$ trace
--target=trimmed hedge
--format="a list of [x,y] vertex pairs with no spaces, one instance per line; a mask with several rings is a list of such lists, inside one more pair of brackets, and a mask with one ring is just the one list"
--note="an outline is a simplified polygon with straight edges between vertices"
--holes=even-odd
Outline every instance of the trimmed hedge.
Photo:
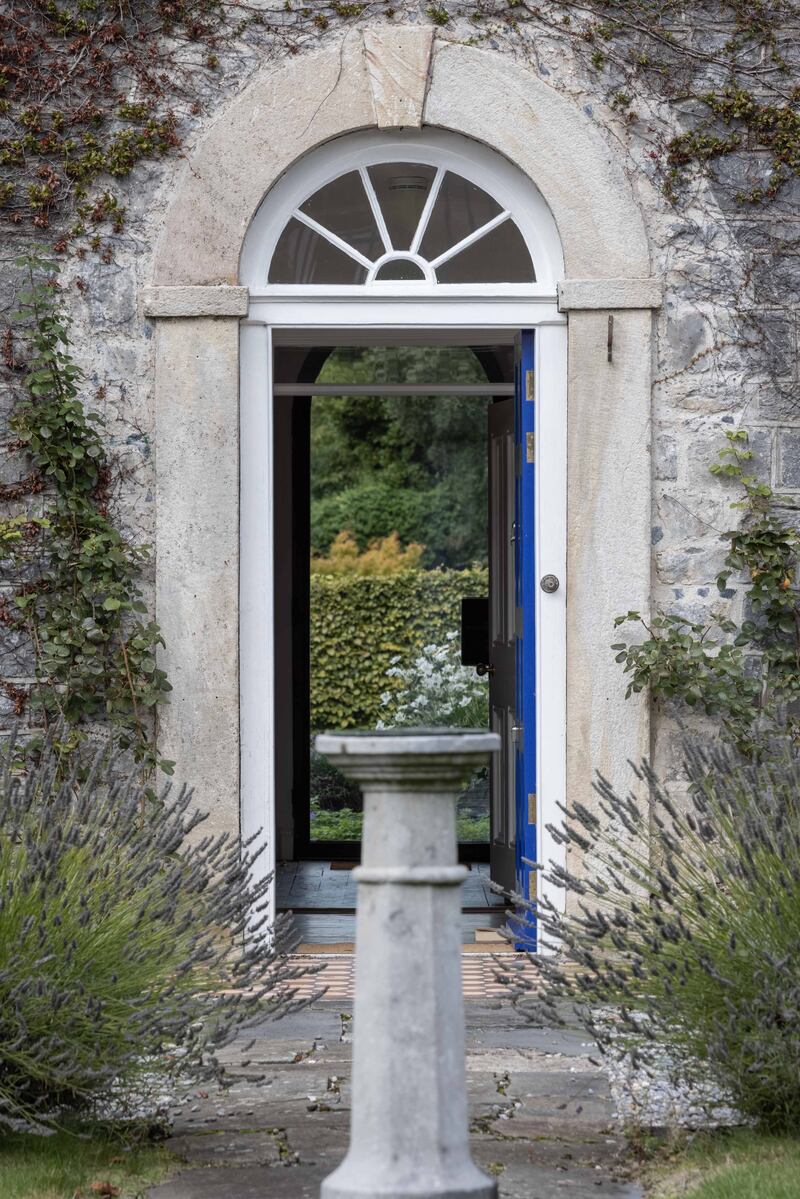
[[407,571],[391,576],[313,575],[311,579],[311,725],[315,729],[373,728],[378,720],[391,720],[392,704],[382,702],[381,696],[397,685],[385,672],[399,654],[402,662],[413,659],[425,645],[440,644],[447,633],[459,628],[461,597],[488,594],[488,569],[477,567],[460,571]]

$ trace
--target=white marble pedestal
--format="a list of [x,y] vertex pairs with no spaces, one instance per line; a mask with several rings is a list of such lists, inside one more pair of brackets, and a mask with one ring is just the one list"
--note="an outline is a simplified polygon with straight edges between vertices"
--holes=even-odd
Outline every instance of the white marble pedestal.
[[461,961],[460,890],[467,870],[457,865],[455,796],[474,768],[500,747],[497,734],[442,730],[389,730],[380,733],[320,735],[315,747],[363,789],[364,801],[362,864],[358,870],[351,1141],[345,1161],[322,1183],[321,1199],[497,1199],[497,1185],[478,1170],[469,1154]]

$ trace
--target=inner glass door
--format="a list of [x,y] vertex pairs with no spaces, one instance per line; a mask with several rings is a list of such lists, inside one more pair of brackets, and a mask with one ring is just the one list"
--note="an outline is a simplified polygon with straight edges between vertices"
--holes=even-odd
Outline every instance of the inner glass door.
[[[323,347],[309,351],[277,350],[275,406],[292,407],[292,596],[293,759],[291,778],[294,858],[359,860],[362,814],[360,791],[312,749],[314,734],[325,729],[362,729],[404,726],[489,727],[489,678],[484,670],[462,664],[463,604],[489,598],[489,533],[492,516],[488,479],[490,409],[513,395],[513,346],[396,345]],[[459,854],[464,861],[489,861],[492,781],[486,768],[469,780],[458,801]]]

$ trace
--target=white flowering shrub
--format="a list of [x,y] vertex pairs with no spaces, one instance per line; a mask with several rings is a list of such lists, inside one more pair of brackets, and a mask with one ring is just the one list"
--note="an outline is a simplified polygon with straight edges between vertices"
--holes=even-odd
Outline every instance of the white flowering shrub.
[[443,644],[426,645],[413,661],[400,666],[400,656],[393,659],[387,675],[396,682],[394,689],[384,691],[381,697],[382,705],[393,714],[378,722],[379,729],[394,726],[435,726],[469,728],[487,727],[489,718],[488,705],[488,679],[477,676],[473,668],[460,663],[458,633],[454,631],[447,635]]

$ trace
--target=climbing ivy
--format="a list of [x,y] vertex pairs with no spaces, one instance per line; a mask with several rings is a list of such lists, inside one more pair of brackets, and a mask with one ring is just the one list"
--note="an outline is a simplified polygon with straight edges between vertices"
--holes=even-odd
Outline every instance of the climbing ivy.
[[710,469],[714,475],[731,479],[744,494],[730,506],[744,513],[740,526],[723,534],[729,546],[716,585],[724,593],[732,580],[742,579],[745,593],[741,620],[716,615],[703,624],[676,614],[660,614],[648,622],[635,610],[616,618],[616,627],[631,623],[641,626],[649,636],[642,642],[619,642],[612,646],[629,679],[627,696],[649,687],[655,700],[678,701],[720,719],[725,738],[747,757],[758,758],[771,737],[788,734],[795,745],[800,744],[800,600],[796,574],[800,557],[800,533],[777,517],[772,489],[751,473],[752,454],[745,429],[727,433],[727,443]]
[[[262,62],[265,56],[289,55],[362,19],[399,20],[419,17],[420,7],[410,3],[285,0],[283,6],[223,0],[6,0],[0,36],[0,215],[12,223],[45,230],[57,216],[59,251],[84,234],[98,245],[101,227],[119,233],[126,215],[113,186],[139,163],[179,150],[186,126],[220,93],[227,62]],[[568,42],[593,75],[593,85],[629,123],[637,121],[633,95],[679,110],[682,132],[667,131],[663,121],[649,122],[650,155],[658,164],[667,194],[675,199],[687,171],[744,149],[768,151],[772,169],[761,185],[739,192],[742,203],[772,198],[785,181],[800,174],[800,132],[790,31],[797,29],[800,10],[794,0],[718,0],[704,5],[685,0],[439,0],[423,7],[424,18],[450,37],[479,43],[507,38],[510,50],[534,55],[539,34]]]
[[39,256],[30,256],[19,263],[28,273],[28,287],[20,296],[19,320],[27,346],[23,394],[11,418],[11,431],[34,468],[21,483],[4,486],[0,499],[38,498],[38,513],[0,520],[0,539],[7,569],[21,580],[13,593],[0,602],[0,621],[23,648],[27,642],[33,651],[35,684],[30,694],[8,677],[0,683],[20,716],[30,702],[33,717],[47,728],[56,718],[65,721],[77,742],[91,723],[103,721],[112,727],[122,748],[131,750],[136,761],[146,770],[157,765],[169,773],[173,764],[159,757],[153,741],[153,713],[170,689],[165,673],[156,664],[156,650],[163,642],[158,625],[147,618],[140,585],[141,570],[148,560],[147,548],[127,542],[111,519],[109,497],[113,467],[103,443],[100,416],[84,407],[81,396],[83,378],[70,353],[69,328],[53,273],[55,264]]

